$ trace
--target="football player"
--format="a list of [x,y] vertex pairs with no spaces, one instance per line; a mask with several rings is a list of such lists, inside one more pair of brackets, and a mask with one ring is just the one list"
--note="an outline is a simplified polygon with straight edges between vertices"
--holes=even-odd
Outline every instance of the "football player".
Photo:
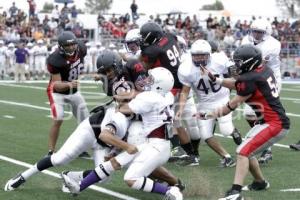
[[[203,40],[196,40],[191,47],[191,59],[186,59],[180,66],[178,72],[178,76],[183,85],[183,87],[179,102],[179,109],[175,116],[181,117],[189,93],[192,88],[197,98],[197,108],[199,111],[204,110],[212,110],[218,105],[224,105],[229,99],[230,94],[229,90],[216,83],[212,83],[207,76],[202,73],[201,66],[204,66],[211,70],[216,76],[222,77],[228,73],[228,69],[222,63],[218,63],[214,60],[211,59],[211,47],[207,41]],[[232,115],[229,114],[225,116],[217,119],[204,120],[200,120],[200,133],[201,137],[209,146],[211,148],[222,157],[221,166],[226,167],[232,167],[236,164],[230,155],[221,145],[213,134],[214,126],[217,120],[221,133],[227,136],[231,135],[238,146],[241,142],[241,136],[235,137],[235,129],[232,122]]]
[[[236,80],[227,78],[215,77],[208,73],[208,77],[214,77],[210,80],[213,82],[237,91],[237,95],[227,102],[225,106],[206,113],[199,113],[195,115],[202,120],[214,119],[226,115],[234,110],[240,105],[245,102],[255,110],[256,114],[259,118],[255,126],[250,129],[241,145],[237,147],[237,163],[235,175],[232,187],[227,192],[224,198],[220,198],[220,200],[242,200],[241,190],[250,190],[254,191],[265,190],[271,186],[265,179],[262,173],[257,160],[255,156],[265,149],[271,146],[289,133],[290,122],[280,101],[278,88],[276,85],[276,79],[272,70],[263,64],[263,54],[258,48],[252,45],[242,45],[235,50],[233,56],[238,76]],[[255,180],[250,184],[243,187],[243,182],[249,170]],[[208,69],[203,70],[207,72]]]
[[70,104],[72,108],[72,111],[78,122],[82,122],[89,115],[87,107],[84,99],[78,90],[79,84],[78,79],[83,70],[84,66],[83,64],[86,53],[86,49],[85,45],[81,42],[77,41],[76,37],[73,33],[69,31],[64,31],[58,38],[58,44],[59,48],[51,54],[49,56],[47,59],[47,67],[50,74],[50,80],[47,89],[48,98],[50,103],[51,111],[53,119],[52,125],[50,129],[48,146],[49,148],[49,156],[54,152],[56,144],[59,134],[59,130],[63,122],[64,116],[64,104]]
[[[178,96],[181,90],[182,86],[178,78],[177,74],[178,68],[181,62],[180,49],[175,35],[168,33],[164,33],[161,27],[156,23],[152,22],[148,22],[143,25],[140,30],[141,40],[141,55],[147,69],[151,69],[160,66],[164,67],[169,70],[173,74],[174,78],[174,87],[172,90],[173,96]],[[186,165],[199,165],[198,155],[195,151],[191,142],[188,134],[184,127],[180,125],[176,127],[176,131],[180,139],[181,146],[188,155],[185,159],[185,161],[181,164]],[[179,141],[175,141],[174,143],[179,143]],[[173,109],[177,109],[176,105]],[[175,101],[176,103],[178,98],[177,97]]]
[[[63,180],[73,194],[78,194],[89,186],[101,180],[105,180],[115,171],[129,164],[129,166],[124,176],[124,179],[128,186],[133,189],[142,190],[146,192],[151,192],[165,195],[167,199],[182,200],[182,195],[178,188],[173,186],[169,187],[156,181],[147,178],[153,170],[162,165],[168,160],[170,153],[170,143],[167,139],[166,124],[170,123],[172,119],[172,111],[170,107],[174,102],[174,98],[170,91],[172,89],[174,82],[173,76],[170,71],[161,67],[148,71],[149,75],[147,78],[147,85],[144,85],[144,92],[139,93],[128,103],[121,104],[118,111],[124,114],[140,114],[142,118],[143,128],[142,132],[147,137],[146,141],[136,147],[135,152],[137,153],[131,154],[124,152],[95,168],[90,174],[79,183],[62,173]],[[122,147],[122,143],[118,144],[116,142],[116,146]]]
[[[279,94],[281,90],[281,77],[280,64],[281,66],[280,58],[281,44],[278,40],[271,36],[272,32],[271,24],[267,20],[261,19],[256,19],[251,25],[249,34],[244,37],[241,44],[252,44],[261,50],[263,58],[264,65],[272,69],[275,76],[277,82],[276,82]],[[255,115],[255,111],[249,106],[246,103],[244,110],[244,114],[250,126],[253,127],[257,120],[257,116]],[[268,161],[272,160],[272,155],[271,148],[264,150],[261,155],[259,159],[259,163],[263,164],[264,163],[268,163]]]
[[140,47],[140,30],[138,29],[132,29],[127,32],[124,43],[125,43],[125,51],[120,51],[120,53],[124,61],[128,61],[130,59],[139,59],[140,57],[140,52],[141,54]]
[[4,79],[4,78],[6,75],[6,61],[5,63],[6,59],[5,53],[7,49],[8,48],[4,45],[4,41],[2,40],[0,40],[0,78],[3,79]]
[[35,71],[35,79],[37,79],[39,77],[45,79],[46,68],[45,70],[46,59],[48,54],[48,51],[46,45],[45,47],[43,40],[42,41],[41,39],[37,41],[37,46],[36,44],[33,48],[33,51]]

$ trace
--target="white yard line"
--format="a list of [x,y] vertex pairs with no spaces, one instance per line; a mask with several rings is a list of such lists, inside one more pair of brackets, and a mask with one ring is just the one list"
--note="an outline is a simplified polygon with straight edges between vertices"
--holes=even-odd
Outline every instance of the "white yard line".
[[283,189],[279,191],[286,192],[300,192],[300,188],[291,188],[289,189]]
[[[116,197],[120,199],[129,200],[139,200],[130,196],[125,195],[117,192],[97,186],[93,185],[94,186],[90,186],[89,188],[96,191],[106,194],[110,196]],[[14,164],[28,168],[32,167],[34,165],[21,161],[17,160],[1,155],[0,154],[0,159]],[[43,170],[42,173],[43,173],[50,176],[57,178],[61,178],[60,174],[57,173],[49,170]]]

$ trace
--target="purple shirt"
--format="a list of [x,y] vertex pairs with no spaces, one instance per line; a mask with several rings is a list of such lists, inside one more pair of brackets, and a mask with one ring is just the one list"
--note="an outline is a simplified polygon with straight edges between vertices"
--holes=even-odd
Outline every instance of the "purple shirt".
[[26,56],[29,56],[29,54],[27,50],[23,48],[18,48],[16,51],[15,49],[16,63],[21,63],[19,64],[26,63]]

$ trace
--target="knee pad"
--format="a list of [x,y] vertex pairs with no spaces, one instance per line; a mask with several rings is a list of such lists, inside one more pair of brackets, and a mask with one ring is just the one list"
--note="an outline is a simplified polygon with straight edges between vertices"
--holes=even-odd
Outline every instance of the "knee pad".
[[138,178],[132,181],[135,181],[131,187],[132,188],[138,190],[146,191],[147,192],[151,192],[153,188],[154,182],[150,179],[145,177],[142,177]]

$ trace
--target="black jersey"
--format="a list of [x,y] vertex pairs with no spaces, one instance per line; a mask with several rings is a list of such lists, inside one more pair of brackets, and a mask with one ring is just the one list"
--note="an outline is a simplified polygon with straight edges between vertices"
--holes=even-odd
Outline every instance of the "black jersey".
[[174,77],[174,88],[175,88],[179,89],[183,87],[179,80],[177,74],[177,72],[181,62],[180,57],[181,57],[177,41],[177,37],[175,35],[171,34],[165,34],[159,41],[147,47],[143,48],[141,52],[142,58],[144,62],[150,64],[151,68],[159,67],[164,67],[168,69],[173,75]]
[[[87,49],[85,45],[81,42],[79,40],[78,44],[78,48],[75,53],[73,57],[66,57],[63,53],[62,55],[58,49],[48,56],[47,61],[47,68],[50,74],[60,74],[63,82],[70,82],[74,80],[77,80],[79,76],[82,72],[84,67],[83,62],[84,64],[84,58],[86,55]],[[77,88],[73,88],[73,90],[72,91],[68,90],[63,92],[53,91],[57,93],[68,94],[77,92]],[[51,84],[51,80],[50,78],[50,82]]]
[[237,94],[241,96],[246,96],[252,94],[252,96],[245,102],[250,106],[251,106],[256,113],[256,114],[260,123],[268,123],[277,124],[281,126],[282,128],[289,129],[290,124],[289,119],[285,114],[285,110],[282,105],[279,97],[279,93],[276,84],[277,84],[273,72],[270,68],[266,67],[260,67],[255,70],[242,75],[237,79],[236,84]]

